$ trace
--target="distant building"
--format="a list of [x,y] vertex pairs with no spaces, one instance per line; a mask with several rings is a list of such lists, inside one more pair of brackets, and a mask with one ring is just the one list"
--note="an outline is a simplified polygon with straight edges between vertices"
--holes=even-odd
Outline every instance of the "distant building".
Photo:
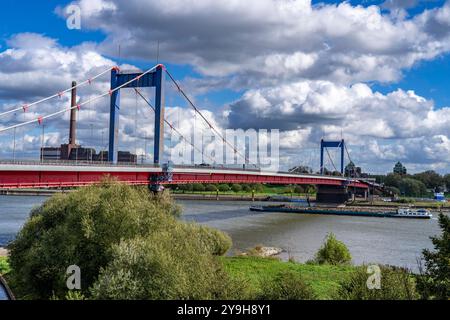
[[361,168],[360,167],[356,167],[355,165],[351,160],[348,165],[345,168],[345,176],[350,177],[357,178],[361,176],[362,172]]
[[393,173],[402,175],[406,175],[407,174],[407,170],[405,166],[403,166],[401,162],[397,162],[393,169]]
[[[99,162],[108,161],[108,152],[104,151],[101,151],[97,154],[95,149],[82,147],[76,143],[76,116],[77,108],[73,108],[76,104],[76,82],[72,82],[72,94],[71,105],[72,107],[70,117],[69,139],[68,144],[61,144],[60,147],[42,147],[40,151],[40,157],[41,161],[80,161]],[[118,151],[118,162],[125,163],[137,163],[137,156],[127,151]]]

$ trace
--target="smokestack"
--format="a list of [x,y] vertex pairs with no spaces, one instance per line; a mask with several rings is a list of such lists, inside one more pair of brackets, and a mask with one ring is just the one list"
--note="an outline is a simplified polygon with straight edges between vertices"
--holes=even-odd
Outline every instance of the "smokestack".
[[77,110],[76,105],[77,105],[76,100],[76,90],[77,82],[73,80],[72,84],[71,99],[71,108],[72,106],[70,117],[70,125],[69,142],[69,146],[71,147],[75,147],[76,143],[76,114]]

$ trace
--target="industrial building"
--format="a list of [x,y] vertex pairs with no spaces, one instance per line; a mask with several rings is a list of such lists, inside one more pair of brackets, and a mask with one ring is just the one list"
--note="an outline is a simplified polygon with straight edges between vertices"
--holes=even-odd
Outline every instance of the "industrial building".
[[[76,116],[77,108],[75,108],[76,104],[76,83],[75,80],[72,84],[71,110],[70,119],[69,144],[61,144],[60,147],[42,147],[40,151],[40,157],[41,161],[79,161],[100,162],[104,162],[108,161],[108,151],[100,151],[98,154],[95,149],[82,147],[81,145],[76,144]],[[137,155],[131,153],[127,151],[118,151],[118,162],[127,163],[137,163]]]

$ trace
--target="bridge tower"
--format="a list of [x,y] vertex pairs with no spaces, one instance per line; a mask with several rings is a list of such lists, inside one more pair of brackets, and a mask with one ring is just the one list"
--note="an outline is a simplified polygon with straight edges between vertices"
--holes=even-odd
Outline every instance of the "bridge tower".
[[131,72],[122,72],[117,68],[113,68],[111,72],[111,87],[110,110],[109,146],[108,161],[113,163],[117,163],[118,157],[118,151],[117,147],[118,143],[119,115],[120,109],[120,90],[112,91],[137,77],[140,77],[121,88],[130,88],[155,87],[155,125],[154,148],[154,163],[159,165],[163,155],[164,141],[164,66],[160,64],[152,71],[147,73]]
[[325,141],[323,138],[321,141],[320,166],[320,174],[324,174],[324,149],[327,148],[340,148],[341,153],[340,157],[341,163],[341,173],[343,176],[344,172],[344,156],[345,142],[343,138],[341,141]]

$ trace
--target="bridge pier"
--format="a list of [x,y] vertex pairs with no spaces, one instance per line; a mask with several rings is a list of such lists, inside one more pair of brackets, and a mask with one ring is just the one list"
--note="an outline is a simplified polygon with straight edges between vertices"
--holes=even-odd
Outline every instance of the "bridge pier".
[[319,185],[317,190],[316,203],[325,203],[342,204],[348,201],[350,198],[347,186],[339,186],[323,185]]

